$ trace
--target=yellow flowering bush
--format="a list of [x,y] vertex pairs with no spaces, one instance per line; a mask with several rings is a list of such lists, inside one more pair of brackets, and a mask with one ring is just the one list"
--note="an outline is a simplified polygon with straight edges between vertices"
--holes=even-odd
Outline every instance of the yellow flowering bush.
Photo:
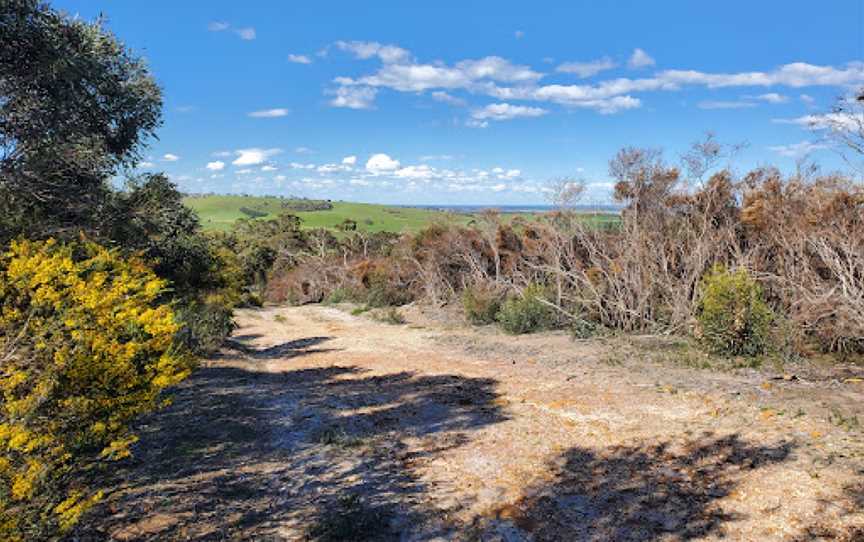
[[160,391],[188,376],[192,359],[172,346],[178,326],[171,308],[158,302],[167,285],[138,257],[127,258],[91,242],[63,244],[50,240],[41,242],[15,241],[0,259],[0,471],[0,540],[48,539],[70,529],[85,511],[101,498],[101,492],[86,482],[94,478],[94,469],[108,461],[125,458],[136,439],[129,426],[134,417],[161,406]]

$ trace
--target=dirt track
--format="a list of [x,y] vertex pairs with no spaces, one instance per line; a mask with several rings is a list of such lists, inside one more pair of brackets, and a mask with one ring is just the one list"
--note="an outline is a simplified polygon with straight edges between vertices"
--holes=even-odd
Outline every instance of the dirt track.
[[409,325],[387,325],[326,306],[240,311],[233,343],[177,390],[173,406],[146,421],[135,459],[116,473],[123,489],[108,500],[101,516],[80,533],[80,539],[153,540],[363,540],[773,540],[858,539],[853,527],[864,527],[864,458],[861,369],[833,368],[830,377],[818,379],[800,371],[784,379],[768,371],[697,369],[641,357],[641,347],[673,360],[676,350],[659,338],[574,342],[560,333],[508,338],[491,329],[473,330],[408,309]]

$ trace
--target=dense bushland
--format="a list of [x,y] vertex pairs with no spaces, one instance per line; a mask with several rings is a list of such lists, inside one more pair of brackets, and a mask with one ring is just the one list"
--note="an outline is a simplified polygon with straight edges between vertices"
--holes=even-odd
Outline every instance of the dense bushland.
[[[728,167],[715,167],[731,151],[709,137],[686,155],[683,168],[667,164],[659,151],[625,148],[610,163],[610,175],[617,180],[614,197],[624,206],[619,224],[612,228],[601,228],[565,207],[537,219],[506,222],[488,212],[471,227],[435,225],[413,235],[377,238],[360,232],[322,244],[312,253],[300,251],[277,257],[268,277],[266,295],[271,301],[316,302],[337,291],[341,297],[362,301],[368,296],[396,305],[416,300],[439,304],[461,302],[468,320],[480,324],[497,321],[513,331],[560,326],[576,329],[578,337],[597,329],[666,333],[697,333],[726,353],[753,355],[768,351],[777,326],[784,325],[785,340],[802,354],[822,352],[862,353],[864,344],[864,189],[841,176],[805,169],[787,178],[773,168],[761,168],[738,177]],[[711,271],[717,265],[733,270],[726,280]],[[573,182],[561,200],[573,200]],[[535,316],[542,305],[551,311],[549,315]],[[738,311],[740,317],[721,316],[725,311]]]
[[[0,505],[0,536],[5,540],[52,540],[69,530],[101,496],[99,469],[129,454],[136,437],[130,429],[135,418],[166,403],[162,391],[186,376],[194,363],[194,354],[218,345],[232,327],[231,309],[243,300],[244,278],[235,271],[233,255],[201,234],[197,216],[183,205],[177,188],[161,174],[129,175],[161,121],[161,91],[144,63],[101,26],[58,12],[39,0],[10,0],[0,3],[0,203]],[[117,191],[110,181],[125,177],[127,187]]]

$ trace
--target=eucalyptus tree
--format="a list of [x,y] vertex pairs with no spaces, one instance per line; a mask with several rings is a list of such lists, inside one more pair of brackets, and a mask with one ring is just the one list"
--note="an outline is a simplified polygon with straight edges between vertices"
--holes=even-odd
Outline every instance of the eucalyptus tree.
[[131,52],[106,29],[101,19],[89,22],[53,9],[41,0],[3,0],[0,4],[0,169],[0,242],[22,233],[31,237],[75,235],[81,230],[98,234],[105,226],[106,209],[112,202],[110,180],[138,162],[145,144],[155,133],[161,122],[162,92],[142,59]]

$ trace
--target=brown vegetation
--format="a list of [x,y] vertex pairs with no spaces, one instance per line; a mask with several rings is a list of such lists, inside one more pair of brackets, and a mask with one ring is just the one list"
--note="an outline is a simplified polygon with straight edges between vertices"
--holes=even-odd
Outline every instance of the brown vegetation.
[[[737,177],[730,168],[712,169],[719,158],[733,152],[708,137],[684,157],[685,174],[678,168],[667,164],[658,150],[624,149],[610,162],[610,173],[616,180],[615,197],[624,206],[618,226],[606,229],[563,207],[534,221],[520,220],[505,222],[493,213],[484,214],[472,228],[436,225],[416,234],[382,240],[372,248],[350,236],[337,247],[294,257],[297,264],[287,272],[272,272],[266,297],[273,301],[315,302],[323,299],[336,289],[350,290],[357,301],[372,296],[380,304],[401,304],[418,299],[438,305],[461,299],[464,291],[519,295],[532,283],[546,287],[551,294],[544,302],[555,308],[564,325],[588,322],[596,327],[643,332],[681,333],[694,330],[703,277],[715,265],[744,269],[755,277],[776,315],[777,346],[802,354],[818,351],[861,353],[864,342],[864,189],[841,177],[804,169],[786,179],[778,170],[765,167]],[[572,183],[557,183],[571,194]]]

